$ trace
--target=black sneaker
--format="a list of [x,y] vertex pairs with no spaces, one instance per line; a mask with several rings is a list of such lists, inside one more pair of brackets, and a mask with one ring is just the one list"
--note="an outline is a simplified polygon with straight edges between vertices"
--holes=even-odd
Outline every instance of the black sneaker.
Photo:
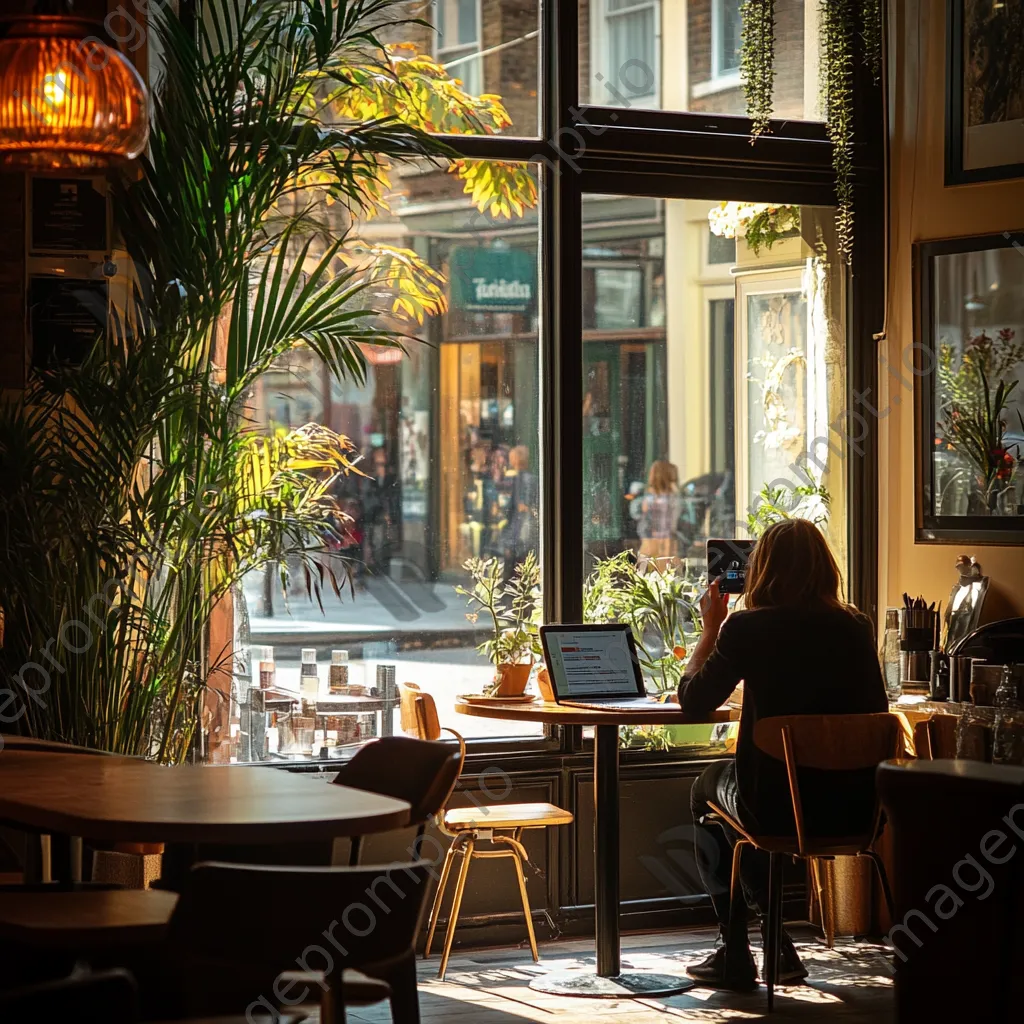
[[[807,978],[809,972],[802,962],[791,938],[786,929],[781,930],[781,946],[779,970],[779,975],[776,984],[797,983]],[[766,921],[763,917],[760,923],[761,927],[762,945],[763,950],[767,950],[766,933]],[[767,965],[765,961],[763,976],[767,978]]]
[[697,982],[708,987],[721,988],[741,992],[751,991],[757,987],[757,975],[755,963],[748,944],[744,946],[727,959],[727,947],[723,945],[715,949],[713,953],[703,961],[686,967],[686,973]]

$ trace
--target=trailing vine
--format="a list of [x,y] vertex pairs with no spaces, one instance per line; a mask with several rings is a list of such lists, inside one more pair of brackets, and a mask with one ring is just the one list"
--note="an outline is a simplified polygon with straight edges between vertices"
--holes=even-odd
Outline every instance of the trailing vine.
[[[852,256],[853,238],[853,140],[854,72],[858,49],[877,82],[882,74],[883,43],[882,0],[819,0],[821,102],[826,118],[828,136],[833,145],[833,159],[838,205],[836,217],[839,255],[848,262]],[[752,120],[751,142],[768,130],[771,117],[775,67],[774,0],[744,0],[742,7],[743,24],[741,66],[748,113]]]
[[861,0],[862,35],[864,48],[864,59],[866,64],[871,71],[874,81],[878,82],[881,78],[883,62],[883,45],[882,0]]
[[853,232],[853,103],[854,41],[856,13],[856,0],[821,0],[819,7],[822,63],[821,68],[822,103],[826,117],[827,133],[833,145],[833,159],[838,205],[836,220],[839,255],[848,262],[852,254]]
[[752,141],[769,130],[769,123],[772,115],[775,68],[774,54],[775,38],[775,0],[744,0],[741,9],[742,23],[741,72],[748,113],[752,120]]

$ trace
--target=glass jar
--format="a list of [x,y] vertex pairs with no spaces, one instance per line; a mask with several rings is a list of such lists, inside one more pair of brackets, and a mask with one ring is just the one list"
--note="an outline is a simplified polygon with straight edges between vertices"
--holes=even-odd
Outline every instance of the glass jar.
[[966,704],[958,722],[957,731],[957,758],[991,763],[993,750],[993,737],[995,722],[995,708]]
[[886,620],[880,657],[887,695],[891,703],[898,701],[902,693],[901,678],[901,656],[900,645],[899,612],[896,608],[886,608]]

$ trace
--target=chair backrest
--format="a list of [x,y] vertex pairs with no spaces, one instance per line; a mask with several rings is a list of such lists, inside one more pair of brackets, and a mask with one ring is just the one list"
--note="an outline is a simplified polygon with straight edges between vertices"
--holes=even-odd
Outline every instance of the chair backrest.
[[438,740],[442,734],[435,702],[431,695],[421,690],[417,683],[400,683],[399,687],[400,701],[400,722],[403,732],[410,736],[423,740]]
[[[902,755],[903,749],[902,728],[896,716],[886,712],[873,714],[778,716],[756,722],[753,738],[755,745],[765,753],[783,762],[786,767],[800,853],[804,854],[809,839],[804,816],[799,777],[800,768],[849,773],[861,770],[874,770],[880,762]],[[869,834],[865,832],[865,846],[876,837],[880,820],[881,809],[876,794],[873,820]]]
[[364,745],[338,773],[335,783],[404,800],[411,805],[410,824],[415,825],[430,821],[443,807],[455,785],[462,767],[461,754],[448,744],[400,736],[379,738]]
[[[384,967],[412,954],[433,869],[430,864],[418,862],[365,867],[282,867],[207,862],[195,865],[171,922],[170,946],[175,982],[180,988],[181,1009],[191,1014],[245,1013],[255,1003],[263,1008],[275,1004],[274,981],[281,972],[289,970],[321,971],[338,983],[343,969]],[[318,1001],[320,989],[313,989],[309,1001]],[[217,921],[210,921],[215,907]]]
[[799,767],[838,771],[847,771],[875,767],[882,761],[900,755],[902,749],[900,724],[896,716],[887,713],[872,714],[779,716],[758,721],[755,726],[753,740],[758,749],[781,761],[786,762],[785,737],[787,728],[792,741],[795,763]]
[[957,755],[957,716],[950,714],[937,713],[926,719],[916,722],[914,726],[914,746],[917,757],[921,759],[955,759]]

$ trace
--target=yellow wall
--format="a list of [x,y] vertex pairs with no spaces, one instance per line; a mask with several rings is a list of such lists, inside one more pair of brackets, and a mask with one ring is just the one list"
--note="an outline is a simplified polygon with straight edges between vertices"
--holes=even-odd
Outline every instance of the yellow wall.
[[[898,367],[913,341],[912,244],[918,241],[1024,229],[1024,179],[944,188],[945,0],[894,0],[890,5],[891,249],[888,337],[884,353],[890,365]],[[892,409],[880,424],[880,603],[896,607],[903,591],[925,594],[929,600],[947,600],[954,580],[953,562],[960,551],[975,555],[993,582],[985,618],[1024,614],[1024,546],[986,547],[967,543],[947,545],[914,544],[914,428],[911,391],[881,371],[881,409]]]

